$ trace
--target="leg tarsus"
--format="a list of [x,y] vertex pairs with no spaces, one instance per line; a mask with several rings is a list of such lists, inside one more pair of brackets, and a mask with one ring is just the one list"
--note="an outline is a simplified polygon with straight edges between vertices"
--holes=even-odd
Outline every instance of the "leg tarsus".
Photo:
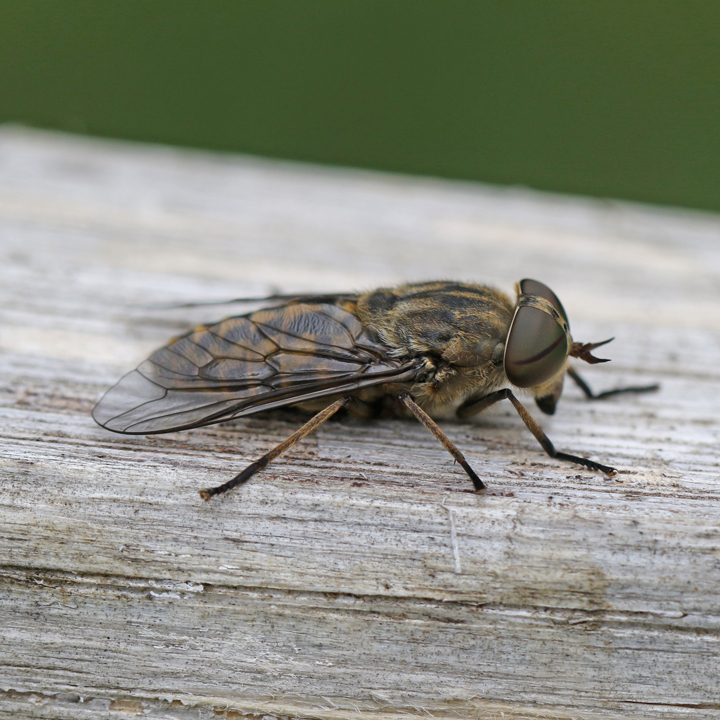
[[206,501],[216,495],[222,494],[244,483],[255,474],[266,467],[269,461],[263,462],[264,457],[259,460],[254,462],[249,465],[240,473],[224,484],[213,488],[206,489],[199,491],[201,498]]
[[605,474],[613,476],[617,474],[617,470],[615,468],[583,458],[562,452],[556,451],[552,457],[559,459],[564,460],[578,464],[592,470],[596,470]]

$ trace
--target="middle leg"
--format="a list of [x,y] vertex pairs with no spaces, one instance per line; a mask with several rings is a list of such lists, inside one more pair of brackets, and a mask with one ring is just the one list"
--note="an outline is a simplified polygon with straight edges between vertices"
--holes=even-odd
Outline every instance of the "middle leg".
[[473,470],[461,452],[443,432],[427,413],[414,402],[408,393],[399,396],[399,398],[410,410],[415,416],[445,448],[463,468],[473,482],[476,492],[484,490],[486,486]]

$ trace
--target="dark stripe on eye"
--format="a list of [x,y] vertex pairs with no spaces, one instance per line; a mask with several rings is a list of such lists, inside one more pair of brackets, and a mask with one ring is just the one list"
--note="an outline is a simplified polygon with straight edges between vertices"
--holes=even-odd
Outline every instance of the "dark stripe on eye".
[[513,361],[511,365],[528,365],[538,361],[549,355],[552,351],[558,347],[559,343],[565,339],[565,335],[560,335],[556,341],[545,349],[529,359]]

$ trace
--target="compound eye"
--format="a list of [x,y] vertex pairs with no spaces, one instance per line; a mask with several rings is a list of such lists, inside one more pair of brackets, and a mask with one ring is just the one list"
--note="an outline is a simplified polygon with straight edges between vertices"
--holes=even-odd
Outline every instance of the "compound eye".
[[549,301],[565,320],[569,324],[567,315],[560,301],[552,290],[541,282],[530,279],[522,279],[519,284],[522,294],[539,296]]
[[516,311],[508,335],[504,358],[505,373],[512,384],[521,388],[534,387],[545,383],[556,375],[563,367],[569,351],[567,334],[555,319],[547,313],[531,306],[520,306]]

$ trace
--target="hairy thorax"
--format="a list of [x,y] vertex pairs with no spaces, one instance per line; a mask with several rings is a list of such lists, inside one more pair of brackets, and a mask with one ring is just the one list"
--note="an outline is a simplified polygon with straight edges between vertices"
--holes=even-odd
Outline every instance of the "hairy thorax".
[[[451,282],[434,282],[402,285],[395,288],[383,288],[358,297],[354,312],[360,321],[387,347],[392,355],[401,359],[424,358],[428,372],[411,386],[413,397],[426,411],[435,416],[441,416],[452,411],[466,399],[492,391],[504,384],[503,357],[505,342],[515,306],[505,294],[484,286]],[[367,395],[382,395],[384,387],[369,389]]]

